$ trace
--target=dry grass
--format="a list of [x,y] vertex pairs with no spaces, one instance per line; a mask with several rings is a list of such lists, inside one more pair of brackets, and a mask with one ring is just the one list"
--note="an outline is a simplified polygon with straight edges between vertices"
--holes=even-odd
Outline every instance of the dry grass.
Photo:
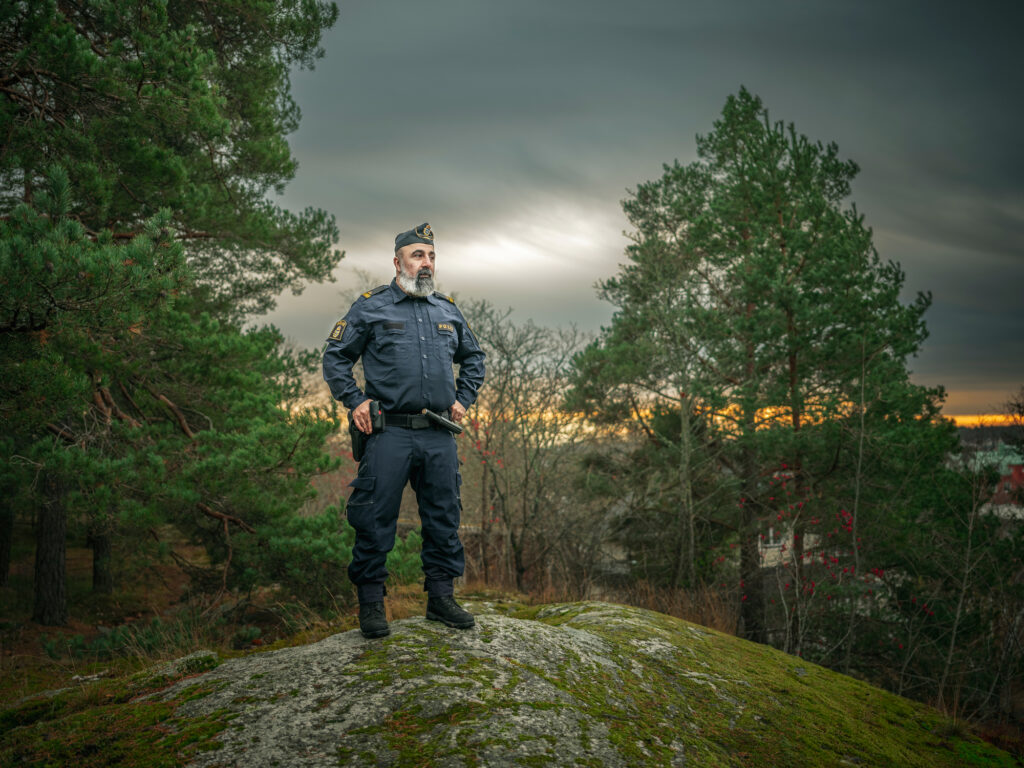
[[403,585],[389,586],[385,604],[389,621],[424,615],[426,606],[426,594],[423,590],[422,584],[417,583]]
[[621,590],[619,594],[623,602],[630,605],[660,612],[729,634],[735,634],[739,617],[738,606],[720,592],[702,585],[694,590],[672,589],[656,587],[645,581],[640,581]]
[[729,634],[735,634],[739,618],[739,609],[736,600],[718,590],[703,586],[693,590],[671,589],[655,586],[645,581],[613,589],[592,588],[582,595],[573,586],[551,581],[525,594],[518,593],[515,588],[501,583],[470,577],[458,593],[488,595],[496,598],[513,599],[532,605],[571,602],[589,599],[603,600],[646,609],[662,613]]

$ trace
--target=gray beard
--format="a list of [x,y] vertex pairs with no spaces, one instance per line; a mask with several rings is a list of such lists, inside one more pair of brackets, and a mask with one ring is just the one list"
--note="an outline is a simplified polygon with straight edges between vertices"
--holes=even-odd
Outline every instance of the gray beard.
[[398,284],[403,291],[408,294],[415,297],[425,297],[430,295],[434,290],[434,281],[432,276],[422,277],[411,277],[403,272],[398,275],[397,280]]

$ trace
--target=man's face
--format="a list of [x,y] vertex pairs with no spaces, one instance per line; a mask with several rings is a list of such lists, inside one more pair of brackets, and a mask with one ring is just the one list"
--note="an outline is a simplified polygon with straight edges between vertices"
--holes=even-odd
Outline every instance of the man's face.
[[406,293],[415,297],[425,297],[434,291],[434,269],[435,255],[432,245],[413,243],[398,250],[394,260],[398,285]]
[[435,266],[435,253],[432,245],[420,243],[414,243],[403,247],[398,250],[395,257],[396,277],[404,273],[408,278],[415,279],[419,277],[433,277]]

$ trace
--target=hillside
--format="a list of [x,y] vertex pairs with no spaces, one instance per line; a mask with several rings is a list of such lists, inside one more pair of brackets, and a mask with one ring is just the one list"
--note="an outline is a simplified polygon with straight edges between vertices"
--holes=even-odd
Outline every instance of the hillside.
[[504,766],[508,765],[665,766],[1014,766],[1012,757],[972,737],[929,708],[773,650],[650,611],[594,602],[527,607],[478,602],[478,627],[463,633],[417,617],[393,622],[390,638],[368,642],[353,629],[315,643],[224,660],[199,655],[128,684],[99,683],[91,695],[64,693],[30,700],[0,715],[0,764],[177,765],[189,757],[195,766]]

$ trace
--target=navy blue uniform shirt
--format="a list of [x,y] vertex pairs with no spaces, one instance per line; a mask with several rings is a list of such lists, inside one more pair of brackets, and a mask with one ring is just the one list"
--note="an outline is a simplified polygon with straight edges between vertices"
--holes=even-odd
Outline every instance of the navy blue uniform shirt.
[[[362,295],[332,330],[323,357],[323,373],[333,396],[351,410],[368,398],[379,401],[386,412],[418,413],[425,407],[438,412],[449,408],[456,400],[468,408],[475,400],[484,378],[484,355],[460,311],[449,297],[436,292],[424,298],[410,297],[392,280],[391,284]],[[352,373],[353,364],[362,356],[366,383],[365,395],[358,387]],[[457,382],[453,374],[452,363],[460,364]]]

